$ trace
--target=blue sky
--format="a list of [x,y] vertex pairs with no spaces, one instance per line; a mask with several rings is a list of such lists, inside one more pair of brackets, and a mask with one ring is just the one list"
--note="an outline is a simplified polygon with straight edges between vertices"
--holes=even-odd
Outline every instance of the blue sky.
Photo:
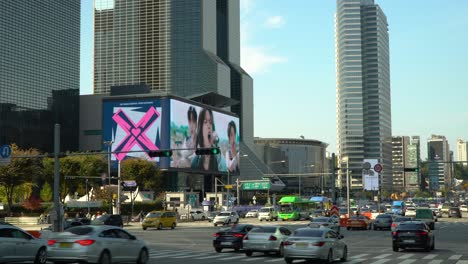
[[[336,5],[335,0],[241,0],[241,41],[242,65],[254,79],[254,104],[255,137],[287,137],[298,138],[302,135],[307,139],[317,139],[330,144],[328,151],[336,152],[335,87],[334,16]],[[392,135],[419,135],[422,140],[422,158],[426,158],[426,140],[432,134],[444,135],[449,139],[450,149],[456,153],[455,140],[460,137],[468,140],[468,15],[468,1],[464,0],[376,0],[386,14],[389,24],[392,109]],[[81,75],[81,94],[92,94],[93,0],[82,0]]]

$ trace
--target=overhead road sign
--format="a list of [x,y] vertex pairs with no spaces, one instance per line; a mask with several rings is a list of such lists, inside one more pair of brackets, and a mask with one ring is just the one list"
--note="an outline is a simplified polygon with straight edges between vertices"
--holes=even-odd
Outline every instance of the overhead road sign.
[[245,181],[247,182],[242,182],[242,190],[269,190],[271,186],[270,182],[268,181]]

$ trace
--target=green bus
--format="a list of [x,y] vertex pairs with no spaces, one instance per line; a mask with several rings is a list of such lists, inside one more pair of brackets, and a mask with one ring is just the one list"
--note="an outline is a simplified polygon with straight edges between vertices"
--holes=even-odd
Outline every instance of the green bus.
[[280,207],[278,215],[278,218],[282,220],[299,220],[303,218],[307,219],[311,211],[316,208],[316,203],[306,199],[302,199],[301,197],[291,196],[282,197],[278,203]]

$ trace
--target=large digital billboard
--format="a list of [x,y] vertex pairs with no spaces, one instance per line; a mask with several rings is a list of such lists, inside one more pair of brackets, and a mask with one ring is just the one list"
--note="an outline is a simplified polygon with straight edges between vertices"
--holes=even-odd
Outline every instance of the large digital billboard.
[[160,99],[151,99],[125,100],[114,100],[104,101],[103,106],[103,141],[112,141],[111,148],[113,154],[111,157],[112,161],[118,160],[120,161],[128,157],[138,157],[158,161],[158,158],[152,158],[148,156],[147,151],[161,149],[161,140],[162,116],[164,112]]
[[[227,172],[234,174],[239,173],[239,149],[240,135],[239,118],[224,113],[177,100],[171,98],[170,107],[170,147],[173,151],[170,166],[172,168],[186,169],[192,171]],[[195,155],[196,148],[210,148],[213,147],[220,147],[221,155]]]
[[363,164],[363,169],[362,173],[363,181],[363,189],[366,190],[371,190],[375,191],[379,190],[379,173],[376,172],[374,168],[375,168],[376,164],[378,164],[378,160],[376,159],[364,159]]

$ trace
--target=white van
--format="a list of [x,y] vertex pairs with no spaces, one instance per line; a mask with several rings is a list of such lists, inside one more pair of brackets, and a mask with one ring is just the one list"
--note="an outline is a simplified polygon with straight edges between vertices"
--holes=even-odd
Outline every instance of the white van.
[[258,220],[263,221],[263,220],[270,221],[274,220],[278,221],[278,214],[275,208],[273,207],[262,207],[258,212]]

